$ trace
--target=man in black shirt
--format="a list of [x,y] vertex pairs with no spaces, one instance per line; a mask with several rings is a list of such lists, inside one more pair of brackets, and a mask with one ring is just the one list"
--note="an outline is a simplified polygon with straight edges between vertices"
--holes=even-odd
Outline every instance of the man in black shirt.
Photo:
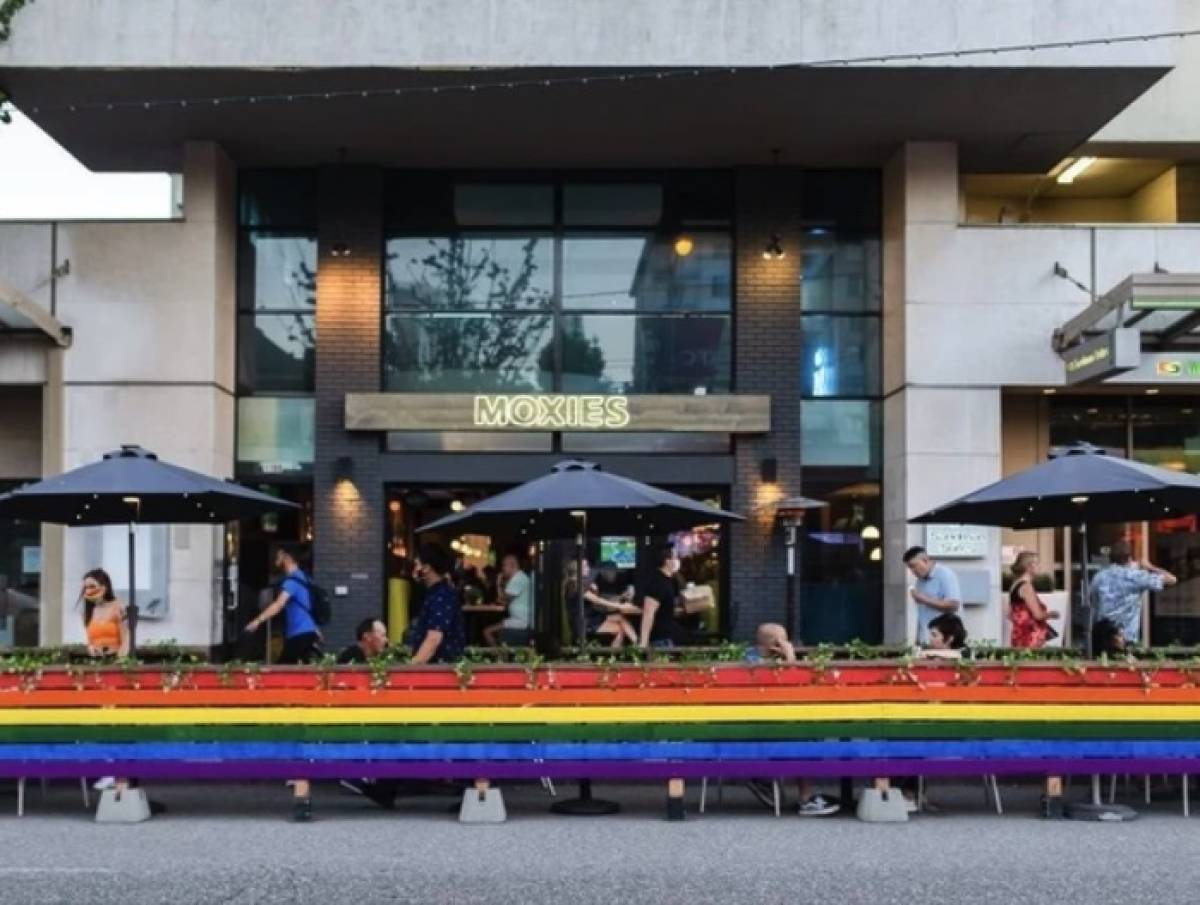
[[644,649],[652,645],[662,647],[674,645],[677,634],[677,627],[674,614],[678,589],[673,577],[679,568],[679,561],[672,545],[664,545],[655,551],[655,568],[644,581],[640,595],[642,612],[639,643]]
[[381,655],[386,649],[389,641],[385,625],[379,619],[363,619],[356,628],[357,642],[343,649],[337,658],[338,665],[353,664],[366,664],[372,659]]

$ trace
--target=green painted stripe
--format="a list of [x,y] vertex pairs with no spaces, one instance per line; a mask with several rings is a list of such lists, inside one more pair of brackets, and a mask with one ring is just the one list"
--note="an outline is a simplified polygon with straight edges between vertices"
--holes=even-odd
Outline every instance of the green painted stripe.
[[987,738],[1002,739],[1200,739],[1200,723],[1169,723],[921,722],[893,723],[838,722],[805,724],[767,723],[493,725],[336,725],[188,726],[172,725],[124,726],[0,726],[0,743],[49,743],[150,741],[305,741],[309,742],[402,741],[454,742],[521,741],[781,740],[822,738],[963,739]]

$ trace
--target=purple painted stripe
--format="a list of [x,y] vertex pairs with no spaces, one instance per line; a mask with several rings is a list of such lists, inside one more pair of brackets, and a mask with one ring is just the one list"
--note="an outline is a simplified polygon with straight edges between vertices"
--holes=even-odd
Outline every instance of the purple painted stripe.
[[229,762],[108,761],[101,763],[0,762],[0,778],[66,778],[104,774],[163,780],[256,780],[297,778],[323,779],[392,777],[417,779],[484,778],[495,780],[536,778],[619,780],[780,777],[973,776],[987,773],[1002,775],[1083,775],[1099,773],[1168,774],[1200,773],[1195,758],[1132,758],[1098,759],[1013,758],[1007,759],[837,760],[755,760],[708,762],[629,762],[601,761],[507,762],[335,762],[283,761]]

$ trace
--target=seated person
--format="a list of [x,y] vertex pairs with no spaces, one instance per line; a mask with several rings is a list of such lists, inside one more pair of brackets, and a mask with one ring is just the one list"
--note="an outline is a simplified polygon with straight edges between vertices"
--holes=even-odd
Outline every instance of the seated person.
[[606,560],[601,563],[596,580],[588,585],[584,595],[589,633],[601,636],[611,636],[611,648],[620,649],[625,642],[636,643],[638,639],[637,633],[628,617],[640,615],[640,611],[633,603],[634,590],[632,585],[622,580],[616,564]]
[[1103,618],[1095,622],[1092,629],[1093,653],[1094,657],[1106,656],[1113,658],[1133,658],[1128,650],[1123,628],[1111,619]]
[[796,661],[796,657],[794,647],[788,638],[785,628],[781,625],[773,623],[764,623],[757,628],[755,644],[749,647],[746,654],[746,660],[750,662],[760,662],[772,659],[778,659],[790,663]]
[[958,616],[950,613],[945,613],[928,622],[928,646],[920,652],[922,656],[954,659],[962,656],[967,636],[966,628]]
[[528,575],[523,571],[517,554],[509,553],[503,557],[501,569],[501,579],[503,590],[501,603],[507,614],[504,620],[484,629],[482,635],[489,646],[498,647],[501,643],[521,645],[529,642],[532,625],[532,583]]
[[641,615],[639,630],[639,645],[644,648],[655,647],[673,647],[680,632],[674,619],[678,593],[674,577],[679,568],[679,560],[672,545],[666,543],[655,552],[653,569],[645,578],[640,589]]
[[355,633],[357,641],[341,651],[336,660],[339,665],[354,664],[365,664],[385,651],[389,642],[386,627],[379,619],[364,619],[357,625]]
[[[782,625],[771,623],[764,623],[757,628],[755,643],[747,649],[746,660],[752,663],[760,663],[770,660],[780,660],[786,663],[795,663],[797,659],[794,647]],[[817,817],[831,815],[838,812],[840,806],[835,799],[828,799],[814,791],[812,784],[807,778],[797,778],[799,801],[797,811],[800,816]],[[768,807],[774,807],[773,795],[767,783],[758,780],[748,783],[751,792]]]

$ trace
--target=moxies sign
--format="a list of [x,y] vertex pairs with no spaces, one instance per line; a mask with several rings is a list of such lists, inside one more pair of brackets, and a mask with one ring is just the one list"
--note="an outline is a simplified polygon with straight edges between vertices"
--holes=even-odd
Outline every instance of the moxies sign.
[[701,395],[513,394],[376,394],[348,394],[345,398],[345,429],[352,431],[616,431],[762,433],[770,431],[770,396],[761,395]]
[[627,426],[630,421],[628,398],[623,396],[585,395],[476,395],[474,399],[473,426],[477,428],[497,428],[551,430],[618,430]]

